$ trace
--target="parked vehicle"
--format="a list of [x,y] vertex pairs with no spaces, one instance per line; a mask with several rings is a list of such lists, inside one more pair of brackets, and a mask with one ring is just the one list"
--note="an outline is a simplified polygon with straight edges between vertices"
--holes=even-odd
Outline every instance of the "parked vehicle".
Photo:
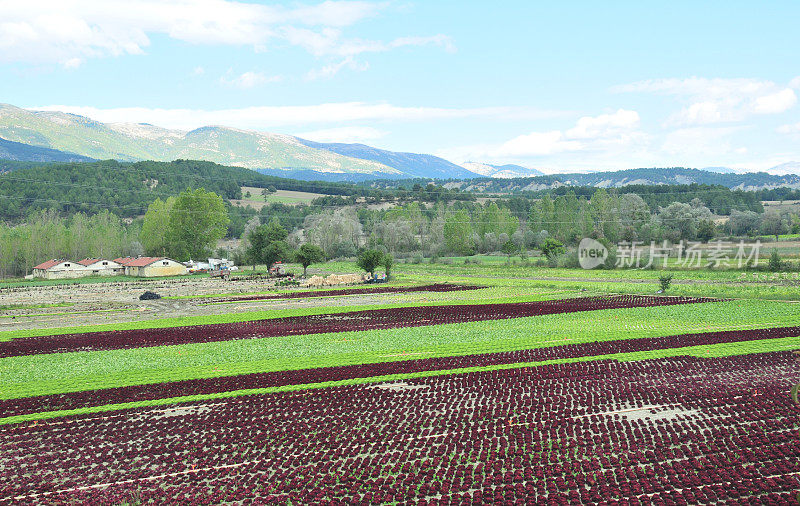
[[281,262],[275,262],[269,269],[269,277],[275,278],[292,277],[294,274],[290,272],[286,272],[284,264]]
[[230,274],[231,270],[226,266],[220,268],[209,271],[211,278],[221,278],[224,280],[230,280]]

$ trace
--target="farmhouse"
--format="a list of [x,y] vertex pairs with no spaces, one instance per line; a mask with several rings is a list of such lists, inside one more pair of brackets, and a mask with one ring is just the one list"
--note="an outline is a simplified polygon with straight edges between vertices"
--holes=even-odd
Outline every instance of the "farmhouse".
[[34,278],[51,279],[61,279],[81,277],[91,275],[91,271],[84,266],[78,263],[66,260],[52,259],[35,266],[32,273]]
[[110,260],[95,258],[87,258],[76,262],[89,271],[89,275],[108,276],[122,274],[124,273],[124,266],[114,261]]
[[125,267],[125,274],[130,276],[147,277],[171,276],[178,275],[184,275],[188,273],[186,266],[174,260],[164,257],[138,257],[136,258],[126,257],[113,260]]

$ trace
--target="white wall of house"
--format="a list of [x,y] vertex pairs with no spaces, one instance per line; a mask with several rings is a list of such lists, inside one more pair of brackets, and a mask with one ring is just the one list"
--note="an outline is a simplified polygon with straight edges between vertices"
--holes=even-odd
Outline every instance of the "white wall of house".
[[145,266],[126,266],[126,272],[128,275],[142,277],[156,277],[167,276],[184,275],[188,273],[188,269],[183,264],[167,258],[163,258]]
[[111,260],[100,260],[84,267],[91,272],[89,275],[98,276],[111,276],[124,274],[125,270],[123,266]]
[[92,271],[77,263],[69,261],[65,261],[46,269],[33,269],[33,275],[35,278],[50,279],[64,279],[84,277],[92,275]]

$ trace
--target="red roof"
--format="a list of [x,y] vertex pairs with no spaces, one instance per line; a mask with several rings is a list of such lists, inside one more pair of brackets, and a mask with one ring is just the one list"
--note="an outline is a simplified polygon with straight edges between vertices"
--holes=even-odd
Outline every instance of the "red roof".
[[45,270],[64,262],[64,260],[53,259],[42,263],[32,268],[35,269],[40,269]]
[[165,257],[140,257],[129,261],[131,262],[124,264],[127,266],[142,267],[147,266],[157,261],[165,259]]
[[114,259],[114,262],[116,262],[124,266],[130,265],[128,264],[136,259],[132,257],[121,257],[119,258]]
[[101,261],[101,259],[95,258],[87,258],[76,262],[79,264],[84,266],[88,266],[97,262]]

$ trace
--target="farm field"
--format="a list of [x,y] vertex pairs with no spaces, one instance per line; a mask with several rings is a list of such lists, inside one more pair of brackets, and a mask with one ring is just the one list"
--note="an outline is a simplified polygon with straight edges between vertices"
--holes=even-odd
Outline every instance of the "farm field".
[[[800,379],[800,290],[791,278],[741,278],[733,271],[678,273],[667,294],[656,294],[658,271],[589,271],[513,266],[500,259],[481,265],[399,264],[391,284],[374,286],[274,289],[257,280],[222,281],[199,278],[70,284],[0,286],[0,304],[4,309],[0,338],[0,504],[250,504],[323,503],[354,504],[596,503],[661,504],[794,504],[800,489],[800,412],[788,392]],[[356,272],[350,263],[328,263],[313,272]],[[168,298],[139,302],[137,294],[152,288]]]
[[[234,205],[241,206],[249,206],[259,210],[266,205],[274,203],[280,203],[289,205],[302,204],[309,204],[313,199],[326,196],[323,194],[286,190],[277,190],[264,196],[262,188],[250,187],[241,187],[243,198],[240,200],[230,200]],[[249,192],[250,196],[246,196]]]

